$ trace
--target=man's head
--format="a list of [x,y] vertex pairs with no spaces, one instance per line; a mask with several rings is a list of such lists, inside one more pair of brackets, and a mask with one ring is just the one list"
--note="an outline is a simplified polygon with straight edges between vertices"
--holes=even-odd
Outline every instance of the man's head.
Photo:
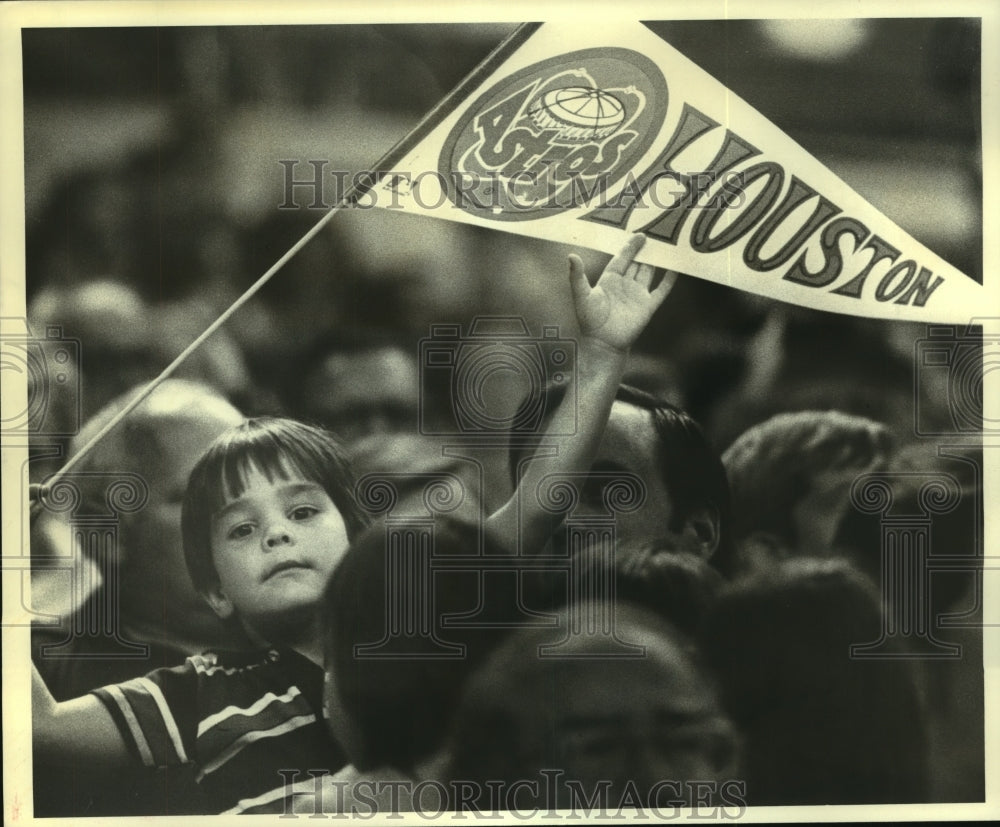
[[[752,805],[808,805],[906,803],[921,801],[927,790],[927,719],[914,662],[899,639],[885,638],[886,620],[876,586],[842,558],[787,560],[730,584],[716,600],[701,628],[699,647],[717,678],[725,708],[745,737],[747,800]],[[854,657],[851,648],[880,641],[881,652],[872,657]]]
[[[479,531],[473,524],[443,520],[434,527],[433,550],[419,543],[389,542],[384,524],[373,525],[353,543],[333,575],[324,599],[323,614],[327,671],[325,706],[329,726],[358,769],[365,770],[389,766],[409,773],[441,748],[463,680],[486,656],[517,618],[518,600],[514,578],[496,577],[480,592],[479,571],[445,566],[431,571],[431,551],[436,562],[457,556],[468,558],[479,554]],[[445,619],[473,613],[477,616],[465,624],[450,623]]]
[[391,434],[412,429],[417,420],[419,397],[417,383],[418,370],[413,356],[397,346],[373,344],[370,348],[358,348],[352,351],[330,351],[307,376],[302,391],[302,414],[312,420],[319,421],[348,443],[367,436]]
[[[141,610],[153,594],[158,595],[173,632],[195,637],[218,633],[217,623],[191,585],[182,553],[181,505],[190,471],[207,448],[219,435],[242,422],[244,417],[223,396],[206,386],[174,378],[163,383],[84,458],[73,481],[79,485],[88,510],[104,510],[106,474],[131,473],[143,476],[149,496],[142,509],[122,516],[117,560],[123,585],[123,611]],[[115,399],[86,423],[71,445],[71,456],[107,425],[140,391],[136,389]]]
[[[982,532],[981,480],[977,478],[977,466],[957,457],[937,454],[938,443],[922,441],[903,446],[890,457],[885,470],[886,480],[892,491],[892,513],[902,519],[910,517],[920,520],[927,514],[928,494],[932,489],[942,495],[942,509],[934,514],[928,526],[929,535],[927,540],[935,555],[976,555],[981,548]],[[885,536],[883,512],[860,509],[858,502],[852,502],[840,521],[833,544],[836,552],[845,556],[874,582],[881,582],[885,561],[891,552],[890,538]],[[936,570],[931,580],[929,617],[937,618],[944,613],[956,609],[959,602],[967,599],[975,581],[957,568]],[[912,600],[909,590],[889,595],[890,602]],[[944,508],[949,489],[960,497],[953,508]]]
[[641,548],[626,548],[614,555],[608,555],[599,549],[584,551],[576,556],[569,575],[569,590],[565,577],[545,576],[542,587],[549,586],[543,594],[552,605],[560,606],[578,599],[579,595],[593,593],[594,584],[614,582],[614,598],[647,608],[664,618],[684,634],[694,634],[726,581],[721,574],[704,559],[693,554],[675,551],[661,545],[649,545]]
[[412,431],[418,419],[419,393],[416,356],[406,341],[382,331],[360,329],[355,331],[339,331],[325,335],[305,348],[299,358],[302,369],[300,376],[291,377],[286,396],[287,405],[297,417],[320,424],[332,432],[347,446],[364,438]]
[[724,452],[723,459],[732,492],[734,535],[742,567],[751,569],[768,560],[796,555],[825,556],[833,546],[837,527],[848,506],[851,486],[858,475],[885,467],[891,448],[891,437],[884,425],[866,418],[833,411],[806,411],[780,414],[748,429]]
[[[621,601],[614,608],[616,636],[644,647],[642,656],[607,661],[604,637],[584,632],[565,637],[572,610],[560,612],[558,629],[527,628],[516,631],[491,656],[466,684],[453,727],[450,778],[467,779],[486,787],[493,778],[511,787],[520,779],[542,781],[542,770],[558,769],[564,774],[554,800],[488,801],[483,804],[568,806],[563,783],[576,783],[589,793],[605,787],[606,803],[620,801],[626,788],[633,785],[643,803],[661,803],[669,783],[673,799],[687,789],[685,782],[722,780],[738,769],[738,741],[708,678],[684,637],[658,615]],[[548,798],[543,790],[524,788]],[[545,649],[558,643],[558,651]]]
[[[640,390],[623,385],[619,387],[591,467],[594,476],[586,483],[574,516],[608,513],[604,501],[604,489],[614,474],[636,474],[643,482],[646,494],[644,503],[633,511],[616,513],[616,534],[619,548],[636,547],[653,542],[668,541],[674,550],[693,553],[712,562],[723,573],[728,572],[731,545],[729,535],[729,493],[725,472],[718,456],[710,446],[700,426],[681,409]],[[512,472],[516,475],[528,455],[514,450],[511,457]],[[552,401],[545,409],[553,410],[556,404]]]
[[79,283],[50,285],[38,293],[32,300],[28,310],[29,323],[36,335],[44,334],[48,325],[59,325],[67,336],[79,339],[84,357],[79,365],[82,385],[87,390],[80,400],[85,417],[97,415],[101,408],[156,374],[158,364],[149,332],[151,320],[148,305],[136,289],[123,282],[107,279],[92,279]]

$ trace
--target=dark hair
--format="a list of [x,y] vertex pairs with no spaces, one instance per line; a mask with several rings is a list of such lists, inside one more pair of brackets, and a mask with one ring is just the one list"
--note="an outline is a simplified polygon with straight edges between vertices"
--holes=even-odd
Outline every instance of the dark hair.
[[676,631],[693,638],[726,581],[710,563],[696,554],[671,548],[660,539],[637,547],[630,544],[621,545],[612,552],[602,547],[585,549],[576,553],[571,560],[569,573],[541,570],[526,573],[524,585],[526,597],[548,611],[560,609],[585,594],[595,596],[596,583],[613,584],[613,599],[651,610],[670,623]]
[[[558,736],[569,727],[562,700],[576,692],[580,675],[613,675],[612,662],[597,654],[601,636],[585,630],[567,636],[576,607],[565,607],[558,611],[558,622],[549,628],[527,626],[513,631],[466,681],[453,717],[444,777],[455,784],[459,779],[479,785],[481,809],[512,809],[509,794],[500,796],[496,781],[503,781],[510,793],[528,791],[512,783],[520,779],[540,778],[547,768],[559,768],[570,783],[583,781],[575,776],[575,752],[570,752],[567,740]],[[627,600],[605,608],[614,613],[617,629],[626,640],[642,640],[648,647],[655,639],[669,646],[680,657],[680,667],[701,682],[704,692],[716,698],[716,690],[711,676],[688,641],[663,615]],[[536,791],[516,800],[518,809],[543,804],[567,809],[571,801],[562,797],[568,785],[564,780],[555,788],[556,800],[540,801]],[[644,656],[623,661],[641,669],[659,671],[656,657]],[[718,757],[732,756],[733,739],[718,743]],[[543,647],[555,644],[565,648],[561,655],[540,656]],[[666,729],[654,728],[649,738],[667,740]],[[613,791],[614,800],[624,800],[622,787]],[[649,790],[636,778],[627,783]],[[607,778],[614,779],[615,768],[609,766]],[[635,692],[635,687],[622,686],[622,692]],[[644,693],[647,704],[653,699]]]
[[[900,515],[920,515],[925,513],[925,487],[931,479],[943,488],[954,484],[959,498],[951,508],[945,507],[935,513],[929,524],[927,541],[934,556],[981,556],[983,511],[978,499],[980,492],[974,464],[955,457],[936,455],[937,444],[924,445],[914,442],[898,450],[889,460],[887,470],[892,487],[892,511]],[[883,576],[884,557],[889,552],[884,535],[885,516],[879,512],[862,511],[853,501],[838,525],[833,546],[877,584]],[[934,570],[930,592],[930,616],[935,618],[957,608],[956,603],[967,593],[971,582],[970,570],[956,570]],[[891,596],[891,600],[912,600],[911,593],[906,591]]]
[[[700,507],[714,508],[718,518],[719,542],[711,561],[718,570],[727,575],[734,569],[734,549],[731,531],[731,511],[729,487],[725,470],[718,454],[710,445],[700,425],[683,410],[642,390],[626,385],[620,385],[614,399],[651,412],[656,440],[656,464],[671,501],[673,509],[666,527],[673,531],[681,530],[686,520]],[[554,411],[564,392],[561,386],[551,385],[546,388],[546,411]],[[520,462],[525,458],[525,450],[514,447],[510,456],[511,477],[516,476]]]
[[[479,528],[453,519],[435,524],[432,549],[418,543],[392,545],[399,558],[391,559],[384,525],[374,525],[353,543],[333,574],[324,599],[323,622],[327,668],[333,671],[340,701],[361,734],[361,755],[350,756],[359,770],[388,765],[406,771],[443,744],[461,687],[466,679],[517,621],[516,577],[479,580],[481,571],[446,567],[438,571],[427,571],[430,552],[437,559],[457,556],[472,558],[480,552]],[[376,644],[386,638],[392,607],[406,606],[434,613],[425,627],[395,641],[404,651],[393,649],[392,657],[367,656],[354,650],[357,645]],[[478,610],[475,623],[447,625],[444,618]],[[488,539],[484,539],[486,554],[498,554]]]
[[195,588],[204,594],[219,582],[212,554],[210,535],[211,518],[230,498],[240,496],[245,489],[247,477],[255,470],[263,473],[269,480],[284,478],[290,471],[320,485],[331,499],[343,518],[349,540],[354,538],[367,524],[367,517],[354,499],[354,480],[341,448],[331,434],[320,428],[285,418],[262,417],[249,420],[222,434],[208,449],[191,472],[182,507],[182,527],[185,561]]
[[723,460],[729,479],[733,505],[732,529],[736,539],[743,539],[755,531],[768,531],[793,547],[798,542],[794,522],[794,506],[812,490],[814,480],[819,474],[833,469],[871,466],[881,458],[887,459],[891,446],[891,435],[885,426],[873,420],[832,410],[782,413],[752,427],[739,436],[723,454]]
[[[614,554],[611,564],[616,599],[647,607],[671,623],[680,632],[691,636],[696,632],[725,582],[719,572],[701,557],[691,553],[663,550],[652,544],[637,552]],[[610,565],[591,551],[585,565],[600,568]]]
[[889,641],[880,657],[853,658],[851,646],[877,641],[883,629],[882,606],[873,584],[843,560],[798,558],[730,586],[716,601],[704,625],[700,642],[707,661],[717,674],[725,707],[745,735],[747,800],[750,805],[806,805],[910,803],[924,800],[928,776],[928,724],[912,662]]

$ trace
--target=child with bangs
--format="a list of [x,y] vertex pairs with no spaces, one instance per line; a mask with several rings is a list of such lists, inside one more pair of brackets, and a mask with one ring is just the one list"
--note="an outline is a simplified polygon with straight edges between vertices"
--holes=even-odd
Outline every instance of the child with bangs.
[[52,762],[104,771],[139,764],[151,769],[194,763],[207,812],[284,813],[286,792],[280,769],[337,767],[345,763],[317,711],[322,708],[323,671],[317,641],[315,606],[334,568],[350,542],[367,521],[352,497],[353,479],[336,441],[324,430],[290,420],[263,418],[248,421],[227,431],[214,442],[191,472],[182,509],[184,555],[193,584],[217,615],[254,644],[248,651],[220,651],[191,656],[179,667],[155,670],[144,677],[100,688],[78,698],[57,704],[33,671],[34,744]]
[[[216,652],[190,657],[182,667],[155,671],[142,678],[102,688],[79,698],[56,704],[38,673],[33,669],[32,705],[35,751],[75,769],[82,764],[108,772],[138,762],[148,768],[192,763],[214,813],[292,813],[290,797],[316,788],[308,773],[301,791],[290,780],[304,771],[337,770],[347,761],[322,722],[324,632],[319,628],[319,610],[327,581],[367,520],[353,498],[353,480],[337,442],[324,430],[286,419],[255,419],[220,436],[192,471],[183,505],[182,522],[185,558],[193,583],[218,616],[242,629],[255,648],[237,653]],[[562,442],[558,455],[531,461],[515,495],[486,521],[486,532],[505,549],[540,544],[555,527],[552,516],[520,491],[534,491],[544,475],[587,470],[623,373],[629,349],[674,283],[668,272],[655,287],[653,267],[633,261],[644,240],[634,235],[591,288],[579,257],[570,256],[570,281],[578,325],[577,406],[560,405],[548,430],[555,434],[576,433]]]

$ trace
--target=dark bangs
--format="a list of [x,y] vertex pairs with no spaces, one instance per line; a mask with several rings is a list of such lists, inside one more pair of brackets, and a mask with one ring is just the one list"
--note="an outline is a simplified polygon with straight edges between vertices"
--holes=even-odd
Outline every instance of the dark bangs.
[[211,519],[227,502],[245,493],[248,480],[255,471],[261,473],[270,481],[297,476],[322,486],[341,514],[350,540],[367,525],[367,518],[354,499],[354,479],[342,450],[333,436],[323,429],[288,419],[265,417],[248,420],[220,436],[210,447],[190,474],[182,511],[182,528],[186,563],[196,589],[203,593],[219,582],[212,558],[210,540]]

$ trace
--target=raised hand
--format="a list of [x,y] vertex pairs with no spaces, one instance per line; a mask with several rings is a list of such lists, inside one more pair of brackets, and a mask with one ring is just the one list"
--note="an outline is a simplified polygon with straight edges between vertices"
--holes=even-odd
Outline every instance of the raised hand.
[[628,350],[672,288],[677,276],[676,272],[666,271],[660,283],[651,290],[655,270],[651,265],[635,262],[634,258],[645,242],[645,236],[638,234],[631,237],[619,253],[610,261],[593,287],[589,284],[581,259],[572,253],[569,257],[570,279],[576,313],[581,334],[616,350],[624,352]]

